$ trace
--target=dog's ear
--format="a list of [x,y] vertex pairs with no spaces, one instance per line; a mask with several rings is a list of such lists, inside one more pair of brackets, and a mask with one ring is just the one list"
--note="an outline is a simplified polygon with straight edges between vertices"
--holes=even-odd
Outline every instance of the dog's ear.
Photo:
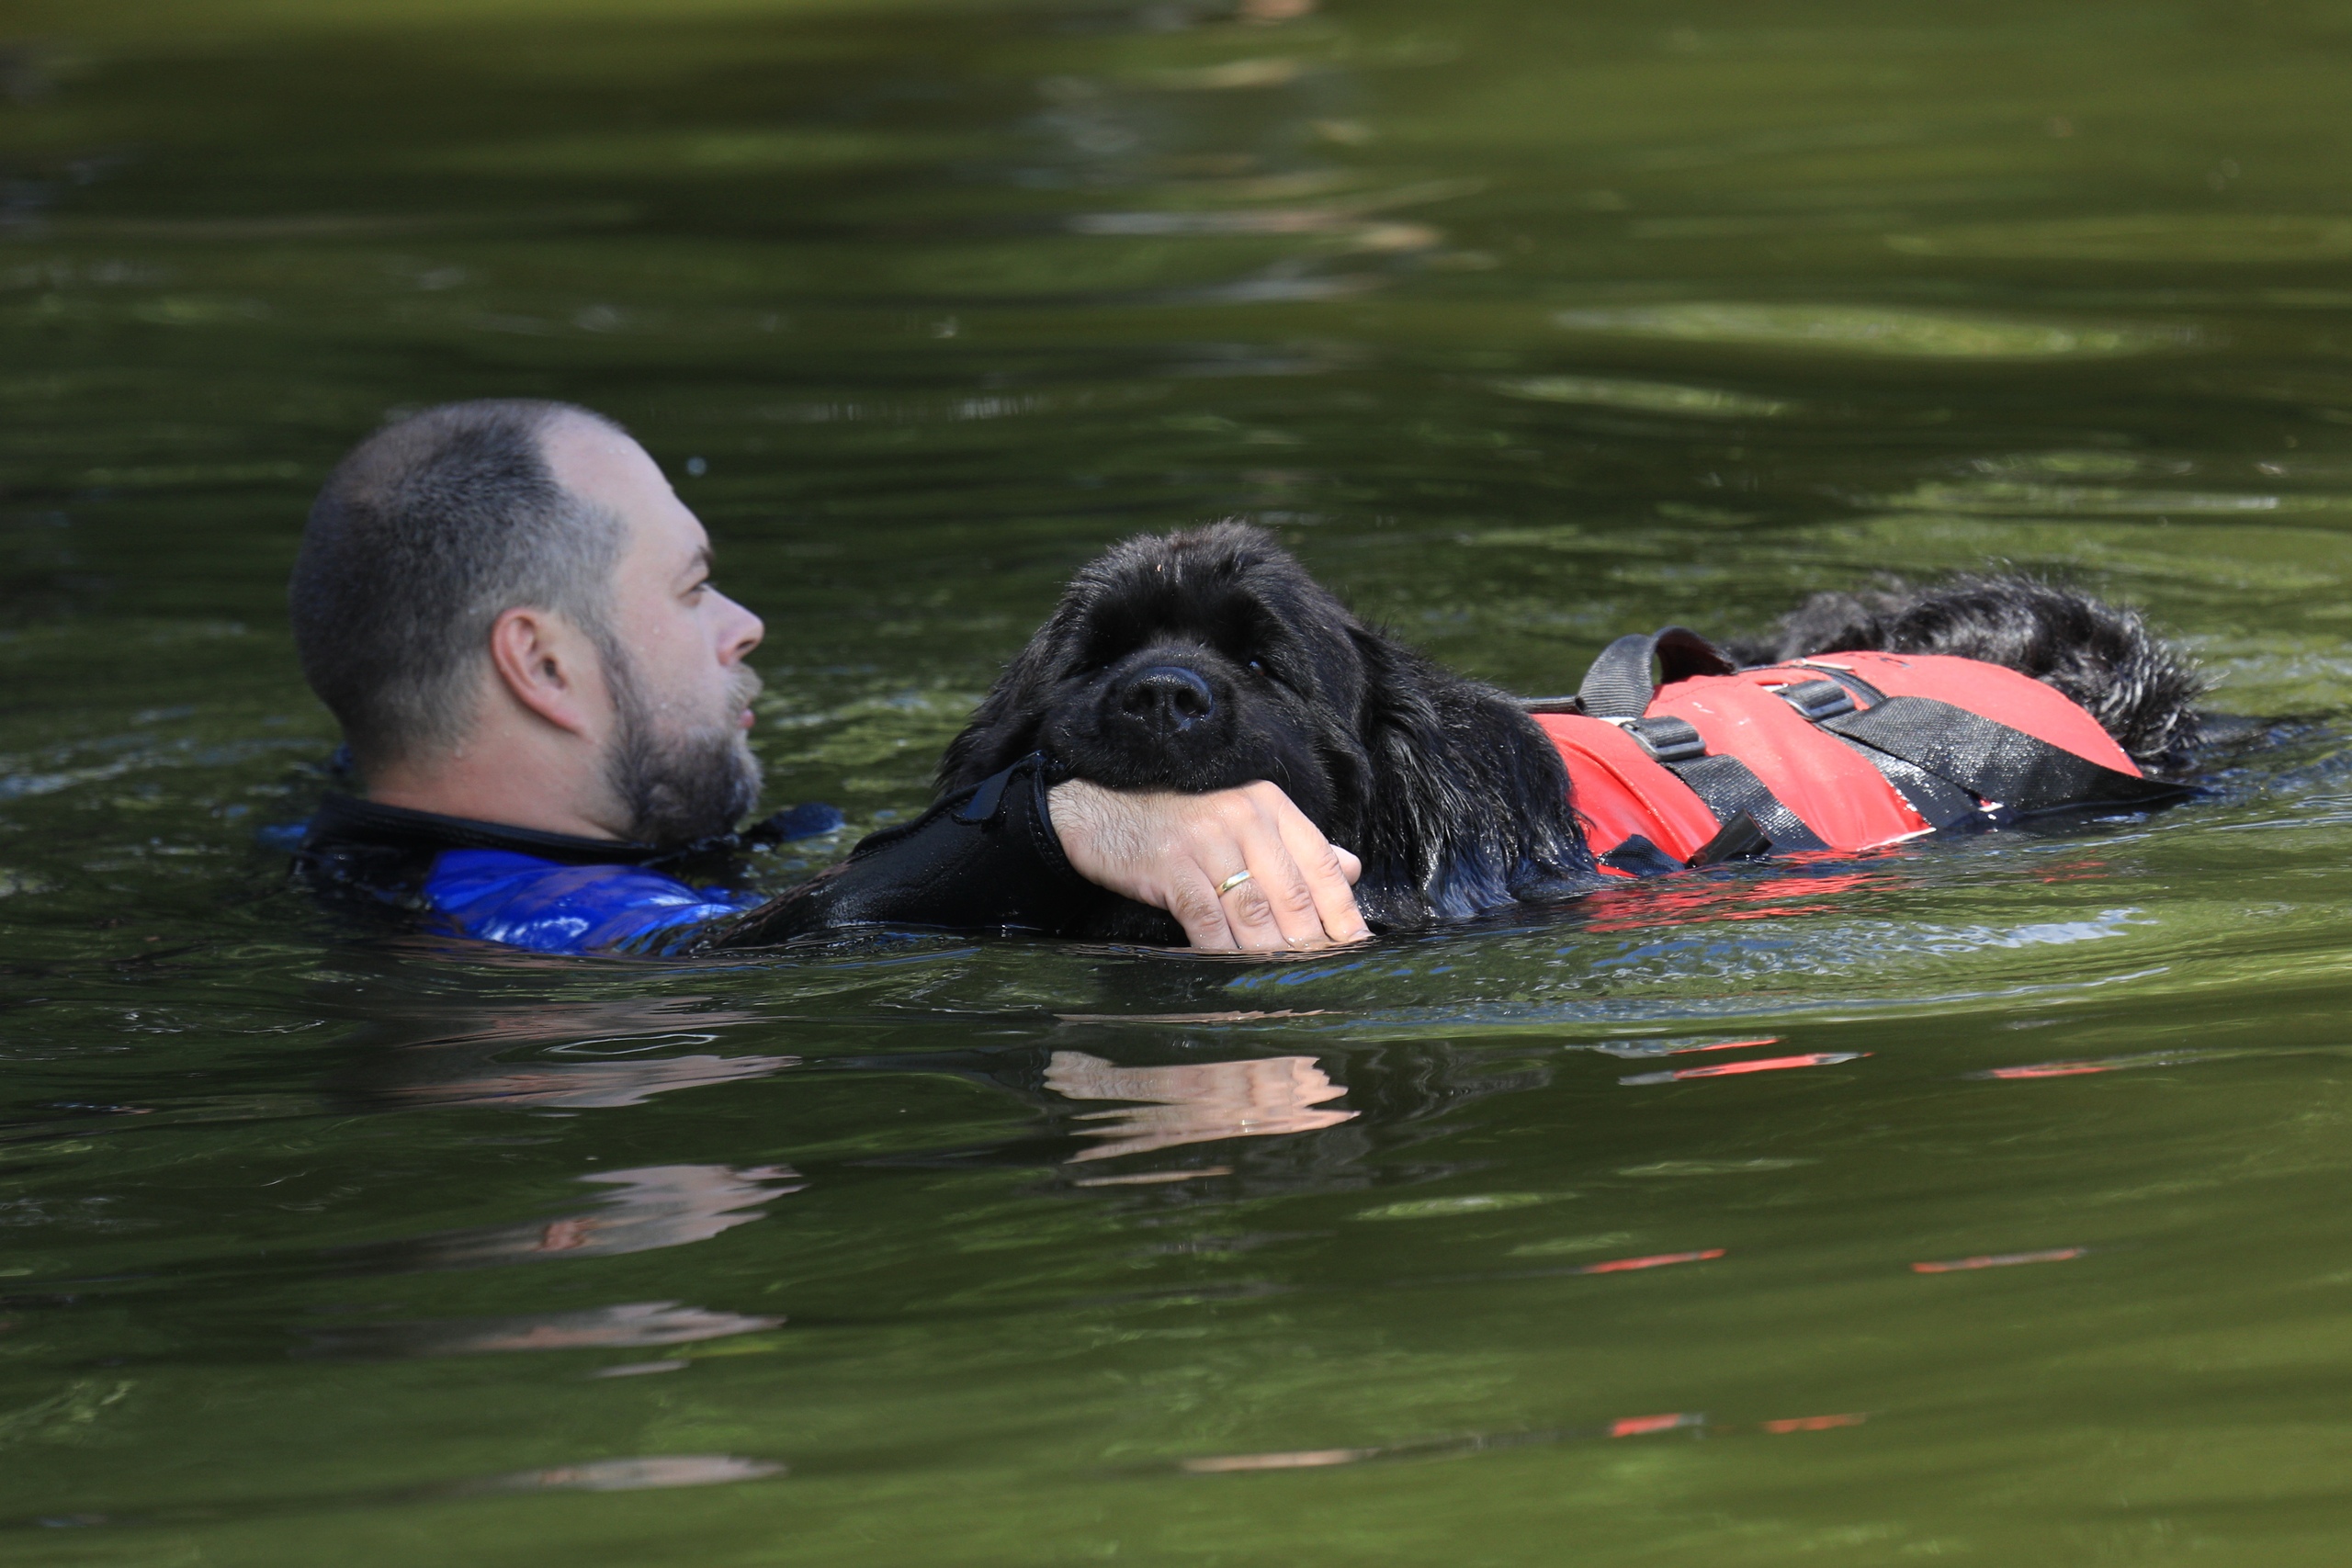
[[1374,629],[1358,626],[1352,633],[1367,673],[1360,731],[1369,761],[1361,794],[1363,818],[1353,849],[1366,864],[1358,893],[1370,916],[1395,926],[1464,918],[1523,898],[1556,897],[1591,886],[1591,857],[1575,819],[1565,766],[1545,736],[1505,694],[1452,672]]
[[936,782],[940,794],[949,794],[989,777],[1034,750],[1047,708],[1054,671],[1067,630],[1066,606],[1012,660],[963,729],[948,745],[937,770]]

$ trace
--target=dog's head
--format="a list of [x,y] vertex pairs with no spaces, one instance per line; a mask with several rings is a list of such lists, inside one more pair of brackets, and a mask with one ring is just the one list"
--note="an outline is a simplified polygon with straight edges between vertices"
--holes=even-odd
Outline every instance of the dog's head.
[[1053,616],[1001,679],[942,763],[941,784],[950,790],[983,778],[1034,750],[1043,750],[1082,777],[1116,788],[1208,792],[1265,778],[1280,785],[1310,817],[1329,827],[1364,764],[1357,721],[1366,695],[1365,632],[1340,603],[1257,528],[1229,522],[1197,530],[1127,540],[1077,573]]

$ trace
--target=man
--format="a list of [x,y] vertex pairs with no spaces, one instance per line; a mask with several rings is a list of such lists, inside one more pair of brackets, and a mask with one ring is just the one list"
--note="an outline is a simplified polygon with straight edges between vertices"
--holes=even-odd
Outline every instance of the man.
[[1209,795],[1125,795],[1054,774],[1037,756],[860,845],[845,863],[763,907],[692,886],[662,868],[730,837],[757,797],[760,771],[746,741],[759,682],[744,660],[764,634],[761,620],[713,586],[708,537],[640,446],[602,415],[551,401],[481,401],[441,406],[389,425],[356,446],[329,479],[311,511],[290,587],[291,617],[305,676],[342,725],[365,795],[330,796],[311,826],[298,859],[309,880],[424,911],[447,930],[542,951],[680,953],[879,923],[1058,931],[1091,902],[1115,893],[1169,910],[1202,949],[1314,948],[1368,935],[1350,890],[1361,869],[1270,783]]

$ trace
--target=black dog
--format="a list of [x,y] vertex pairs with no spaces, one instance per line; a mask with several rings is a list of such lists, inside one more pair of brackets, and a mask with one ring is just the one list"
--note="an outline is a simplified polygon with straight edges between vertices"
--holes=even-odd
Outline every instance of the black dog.
[[[1518,903],[1556,901],[1603,884],[1577,823],[1560,755],[1514,697],[1452,672],[1362,623],[1260,529],[1231,523],[1122,543],[1078,573],[1054,615],[1005,671],[941,762],[941,788],[961,789],[1040,750],[1079,776],[1115,788],[1208,792],[1262,779],[1277,784],[1332,842],[1351,848],[1364,863],[1356,898],[1375,928],[1415,929]],[[1757,663],[1844,649],[1944,653],[1999,662],[2047,682],[2087,707],[2144,767],[2178,768],[2195,741],[2195,672],[2126,611],[2024,578],[1987,578],[1917,592],[1896,587],[1867,597],[1818,595],[1790,615],[1769,641],[1735,650]],[[1163,912],[1124,901],[1090,934],[1107,939],[1179,942],[1182,934]]]

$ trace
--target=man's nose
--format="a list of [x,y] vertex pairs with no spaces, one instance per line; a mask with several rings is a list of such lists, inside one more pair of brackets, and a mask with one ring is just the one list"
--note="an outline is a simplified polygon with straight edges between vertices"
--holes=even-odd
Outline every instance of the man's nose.
[[730,663],[749,655],[764,638],[764,625],[761,618],[742,605],[723,594],[718,594],[726,620],[719,646],[722,659]]

